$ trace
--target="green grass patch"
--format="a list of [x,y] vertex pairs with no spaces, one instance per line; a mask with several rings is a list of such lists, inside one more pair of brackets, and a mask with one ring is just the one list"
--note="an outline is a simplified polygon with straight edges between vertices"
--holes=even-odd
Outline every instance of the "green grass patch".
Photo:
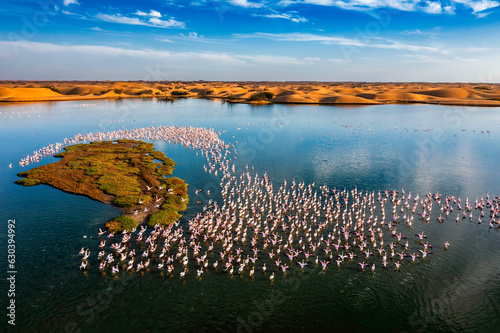
[[108,232],[121,232],[124,230],[128,230],[126,231],[131,232],[133,228],[137,228],[137,222],[133,219],[129,217],[125,216],[122,215],[113,219],[112,221],[106,223],[105,226]]
[[17,184],[29,187],[30,186],[35,186],[40,184],[41,182],[37,179],[27,178],[23,178],[25,179],[20,179],[15,182]]
[[153,227],[157,224],[161,226],[166,226],[174,223],[178,221],[181,217],[174,208],[169,208],[153,214],[152,214],[149,219],[148,223],[147,223],[149,227]]
[[34,169],[26,171],[19,172],[17,175],[17,176],[22,177],[26,177],[30,175],[38,174],[43,173],[43,171],[37,168]]
[[[162,180],[162,182],[166,185],[168,189],[172,189],[174,194],[174,195],[185,196],[187,195],[187,188],[188,184],[184,182],[185,181],[181,179],[176,177],[170,177]],[[172,196],[165,192],[165,193],[165,197]]]
[[116,198],[113,203],[115,206],[122,207],[130,207],[138,205],[145,205],[149,204],[152,200],[153,199],[149,196],[145,195],[126,195],[128,196],[124,196]]
[[123,196],[138,194],[141,192],[138,181],[136,177],[127,176],[122,174],[113,174],[109,173],[103,175],[97,179],[96,183],[100,185],[99,189],[103,191],[107,194],[113,195],[118,197]]
[[165,195],[165,200],[161,207],[163,209],[167,209],[171,207],[175,209],[177,211],[185,211],[187,208],[188,203],[189,205],[189,200],[187,195],[182,196],[180,195]]
[[162,165],[164,166],[159,167],[156,171],[157,174],[161,176],[168,176],[172,174],[174,169],[172,166],[166,165]]

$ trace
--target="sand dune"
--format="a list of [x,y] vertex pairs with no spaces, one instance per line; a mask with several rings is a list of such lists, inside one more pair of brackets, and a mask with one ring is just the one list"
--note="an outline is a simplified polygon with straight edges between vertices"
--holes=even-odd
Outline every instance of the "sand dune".
[[150,98],[154,97],[172,99],[181,97],[198,98],[218,98],[237,103],[287,103],[310,104],[380,104],[403,103],[420,103],[453,105],[500,106],[500,84],[446,83],[405,83],[307,82],[249,82],[167,81],[155,82],[133,81],[124,82],[102,81],[67,81],[44,82],[36,81],[2,81],[0,85],[0,102],[21,102],[116,98]]

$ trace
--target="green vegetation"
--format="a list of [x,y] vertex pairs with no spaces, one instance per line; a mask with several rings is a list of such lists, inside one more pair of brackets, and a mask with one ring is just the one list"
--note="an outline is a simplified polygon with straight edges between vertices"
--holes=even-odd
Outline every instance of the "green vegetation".
[[174,195],[187,196],[187,186],[188,184],[184,182],[185,181],[181,179],[176,177],[170,177],[162,180],[163,184],[165,184],[168,188],[172,190]]
[[108,232],[123,232],[121,231],[126,230],[129,232],[133,231],[132,230],[132,229],[137,228],[137,222],[133,219],[127,216],[122,215],[115,218],[111,221],[106,223],[105,226]]
[[212,88],[211,90],[207,90],[206,93],[208,95],[213,94],[215,92]]
[[158,175],[163,176],[167,176],[172,174],[174,169],[173,166],[168,165],[164,165],[160,167],[156,170],[156,171]]
[[15,182],[17,184],[29,187],[30,186],[35,186],[40,184],[40,181],[36,179],[23,178],[25,179],[20,179]]
[[248,100],[249,101],[266,101],[274,97],[274,94],[270,92],[266,91],[264,91],[252,95]]
[[189,92],[180,90],[173,90],[171,93],[171,95],[178,96],[184,96],[189,95]]
[[477,86],[473,88],[476,90],[488,91],[495,90],[492,87],[486,86]]
[[31,169],[33,170],[19,172],[17,175],[17,176],[22,177],[28,177],[30,175],[34,175],[40,173],[44,172],[43,171],[36,169]]
[[123,90],[124,89],[120,89],[116,88],[113,90],[115,94],[122,94]]
[[149,196],[145,195],[126,195],[128,196],[124,196],[116,198],[113,202],[114,205],[118,207],[130,207],[138,205],[145,205],[149,204],[152,200],[153,199]]
[[137,95],[148,94],[153,94],[153,91],[150,89],[144,89],[146,90],[142,90],[137,93]]
[[170,207],[168,208],[163,210],[159,212],[152,214],[149,219],[148,224],[149,227],[154,227],[155,225],[159,225],[164,226],[172,224],[179,220],[181,217],[181,215],[177,213],[177,212],[174,207]]
[[[176,177],[167,178],[163,177],[172,174],[176,163],[162,152],[154,150],[154,144],[140,141],[128,140],[118,140],[116,141],[95,142],[88,144],[82,144],[66,147],[65,151],[56,155],[62,160],[51,164],[41,166],[28,171],[19,172],[18,176],[27,178],[16,180],[17,184],[28,186],[47,184],[67,192],[85,195],[93,199],[122,208],[124,214],[104,225],[111,231],[119,231],[137,226],[137,218],[140,222],[145,219],[147,214],[134,214],[135,209],[152,215],[153,224],[169,224],[178,220],[182,216],[177,212],[185,210],[189,201],[187,194],[187,185],[183,180]],[[155,198],[165,198],[160,208],[156,207],[153,200]]]
[[167,209],[170,207],[172,207],[176,209],[176,211],[185,211],[189,202],[187,195],[177,195],[173,194],[175,195],[169,195],[165,196],[165,200],[161,207],[163,208],[161,209]]

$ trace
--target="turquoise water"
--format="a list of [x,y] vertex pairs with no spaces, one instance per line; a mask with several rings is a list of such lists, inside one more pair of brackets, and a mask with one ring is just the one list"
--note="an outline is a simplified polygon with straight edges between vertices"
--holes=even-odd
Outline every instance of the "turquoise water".
[[[16,219],[16,331],[21,332],[108,331],[131,332],[233,332],[303,331],[329,332],[496,332],[500,326],[500,230],[472,222],[414,223],[414,233],[424,231],[432,244],[451,243],[450,250],[436,248],[427,260],[400,270],[379,270],[374,274],[348,269],[309,270],[304,273],[297,269],[271,283],[268,278],[230,277],[223,273],[204,274],[200,281],[193,274],[183,281],[160,274],[121,274],[117,277],[103,277],[93,270],[84,275],[78,268],[80,259],[78,252],[81,247],[97,248],[97,227],[120,213],[118,209],[80,196],[70,195],[44,185],[26,188],[14,184],[17,173],[36,165],[20,168],[16,162],[40,147],[80,133],[149,126],[172,125],[210,127],[223,131],[221,138],[237,146],[236,172],[243,172],[247,164],[261,175],[266,172],[273,184],[294,180],[341,189],[368,191],[401,189],[422,196],[436,192],[469,198],[473,204],[477,196],[500,196],[500,114],[498,109],[420,105],[394,105],[351,107],[224,104],[218,101],[189,99],[172,103],[138,100],[15,104],[0,104],[2,154],[0,158],[2,232],[0,238],[2,245],[7,243],[7,220]],[[180,146],[155,141],[155,145],[178,163],[174,174],[189,183],[190,204],[181,222],[184,226],[211,199],[221,199],[216,191],[218,180],[203,171],[204,157]],[[193,194],[196,189],[211,189],[212,196]],[[0,268],[3,275],[8,269],[3,259]],[[42,160],[42,164],[57,161],[49,157]],[[2,290],[8,290],[6,280],[2,279]]]

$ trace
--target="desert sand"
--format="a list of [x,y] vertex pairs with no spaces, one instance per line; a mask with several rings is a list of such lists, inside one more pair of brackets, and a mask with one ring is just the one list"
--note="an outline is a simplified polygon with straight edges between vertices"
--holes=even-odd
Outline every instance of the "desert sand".
[[23,102],[135,98],[160,98],[169,100],[180,98],[196,98],[219,99],[235,103],[256,103],[261,104],[272,103],[356,105],[414,103],[475,106],[500,106],[500,84],[466,83],[378,83],[356,82],[256,82],[250,81],[240,82],[190,81],[165,81],[157,82],[135,81],[119,82],[105,81],[0,81],[0,102]]

